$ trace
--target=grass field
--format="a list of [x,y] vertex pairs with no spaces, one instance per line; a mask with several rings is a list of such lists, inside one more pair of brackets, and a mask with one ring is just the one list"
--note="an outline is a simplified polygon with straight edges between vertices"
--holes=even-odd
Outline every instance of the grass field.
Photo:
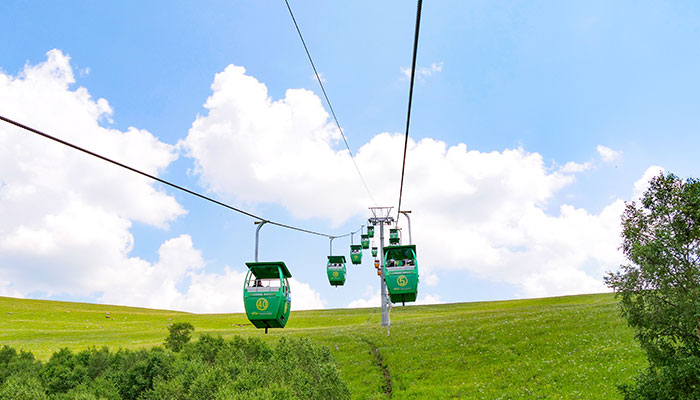
[[646,364],[643,354],[619,313],[616,300],[609,294],[602,294],[512,301],[397,307],[392,310],[391,335],[387,337],[386,329],[379,327],[380,318],[379,309],[347,309],[294,312],[284,330],[272,330],[266,335],[249,324],[244,314],[198,314],[125,307],[5,298],[0,296],[0,344],[30,351],[43,360],[62,347],[78,350],[90,347],[129,348],[147,347],[161,344],[167,333],[167,325],[173,322],[186,321],[194,324],[197,333],[249,336],[275,341],[282,335],[293,337],[307,337],[315,343],[328,347],[340,365],[342,375],[357,399],[432,399],[445,398],[492,399],[620,399],[615,385],[630,381]]

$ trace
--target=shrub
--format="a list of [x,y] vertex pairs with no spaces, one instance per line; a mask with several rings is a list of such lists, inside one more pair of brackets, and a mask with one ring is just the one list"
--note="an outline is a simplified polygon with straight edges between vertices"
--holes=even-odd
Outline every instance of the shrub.
[[175,352],[179,352],[185,344],[189,342],[191,338],[191,335],[195,328],[191,323],[187,322],[180,322],[172,324],[168,327],[169,335],[166,339],[164,343],[165,347]]
[[43,389],[40,380],[35,376],[19,374],[12,376],[3,383],[0,387],[0,399],[25,400],[43,400],[49,398]]
[[177,353],[158,347],[139,351],[121,350],[111,354],[106,348],[85,350],[75,354],[64,348],[54,354],[44,365],[34,360],[30,353],[19,353],[8,347],[0,348],[0,374],[3,378],[0,388],[0,399],[101,400],[158,400],[303,399],[349,399],[349,390],[339,376],[336,364],[326,349],[312,345],[308,339],[294,340],[282,338],[274,348],[256,338],[245,339],[238,337],[227,339],[204,334],[197,341],[183,344],[182,351]]

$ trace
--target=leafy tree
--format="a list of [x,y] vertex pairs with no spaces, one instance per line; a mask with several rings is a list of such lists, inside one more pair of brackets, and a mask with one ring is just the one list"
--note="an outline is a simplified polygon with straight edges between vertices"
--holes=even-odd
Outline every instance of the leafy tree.
[[648,369],[639,375],[634,384],[620,387],[626,399],[700,399],[700,181],[694,179],[682,180],[672,174],[662,174],[650,180],[650,187],[644,194],[639,205],[634,202],[628,203],[622,216],[622,250],[629,261],[618,273],[609,273],[605,279],[608,286],[614,289],[621,302],[622,314],[636,331],[636,336],[646,354],[649,364]]
[[7,378],[13,375],[20,375],[34,376],[38,374],[42,366],[40,362],[35,359],[32,353],[24,351],[17,352],[16,350],[6,345],[0,350],[0,385],[5,382]]
[[86,369],[77,360],[75,355],[68,348],[63,348],[52,355],[50,359],[43,367],[39,375],[48,394],[64,393],[77,386],[84,381],[86,374]]
[[195,330],[194,326],[188,322],[181,322],[172,324],[168,327],[169,335],[166,339],[164,343],[165,347],[170,349],[175,352],[179,352],[183,347],[187,343],[190,341],[192,332]]

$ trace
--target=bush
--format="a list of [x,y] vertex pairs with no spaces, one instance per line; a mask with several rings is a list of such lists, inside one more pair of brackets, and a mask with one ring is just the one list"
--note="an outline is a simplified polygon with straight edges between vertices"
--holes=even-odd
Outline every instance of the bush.
[[32,353],[21,351],[19,353],[14,349],[6,345],[0,350],[0,386],[4,383],[8,377],[21,374],[32,376],[37,376],[41,367],[41,362],[36,361]]
[[36,376],[32,376],[19,374],[12,376],[3,383],[0,387],[0,399],[25,400],[43,400],[49,398],[43,389],[40,381]]
[[190,341],[192,332],[196,329],[194,327],[190,322],[181,322],[172,324],[168,327],[169,335],[166,339],[164,343],[165,347],[175,352],[179,352],[183,347],[187,343]]
[[67,349],[58,350],[45,364],[35,361],[31,353],[19,353],[6,346],[0,350],[0,399],[99,400],[180,400],[287,399],[348,399],[350,395],[347,386],[339,377],[337,366],[327,350],[313,345],[307,339],[293,340],[282,338],[274,348],[256,338],[236,337],[229,339],[204,334],[195,342],[185,343],[178,353],[159,347],[139,351],[123,350],[111,353],[105,348],[84,350],[76,354]]

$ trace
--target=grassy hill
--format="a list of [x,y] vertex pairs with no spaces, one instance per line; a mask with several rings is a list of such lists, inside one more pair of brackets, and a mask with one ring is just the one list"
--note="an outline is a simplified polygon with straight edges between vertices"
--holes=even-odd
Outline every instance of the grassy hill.
[[0,297],[0,344],[30,351],[42,359],[48,359],[53,352],[63,347],[79,350],[91,347],[128,348],[148,347],[161,344],[167,333],[168,324],[181,321],[192,322],[197,331],[228,336],[255,336],[274,342],[282,335],[310,338],[314,342],[328,347],[340,365],[342,375],[357,399],[407,398],[532,399],[620,399],[615,385],[629,381],[646,364],[643,354],[620,315],[613,295],[603,294],[525,300],[402,307],[392,309],[391,336],[381,327],[379,309],[347,309],[294,312],[284,330],[272,330],[266,335],[249,324],[244,314],[199,314],[103,305],[17,299]]

